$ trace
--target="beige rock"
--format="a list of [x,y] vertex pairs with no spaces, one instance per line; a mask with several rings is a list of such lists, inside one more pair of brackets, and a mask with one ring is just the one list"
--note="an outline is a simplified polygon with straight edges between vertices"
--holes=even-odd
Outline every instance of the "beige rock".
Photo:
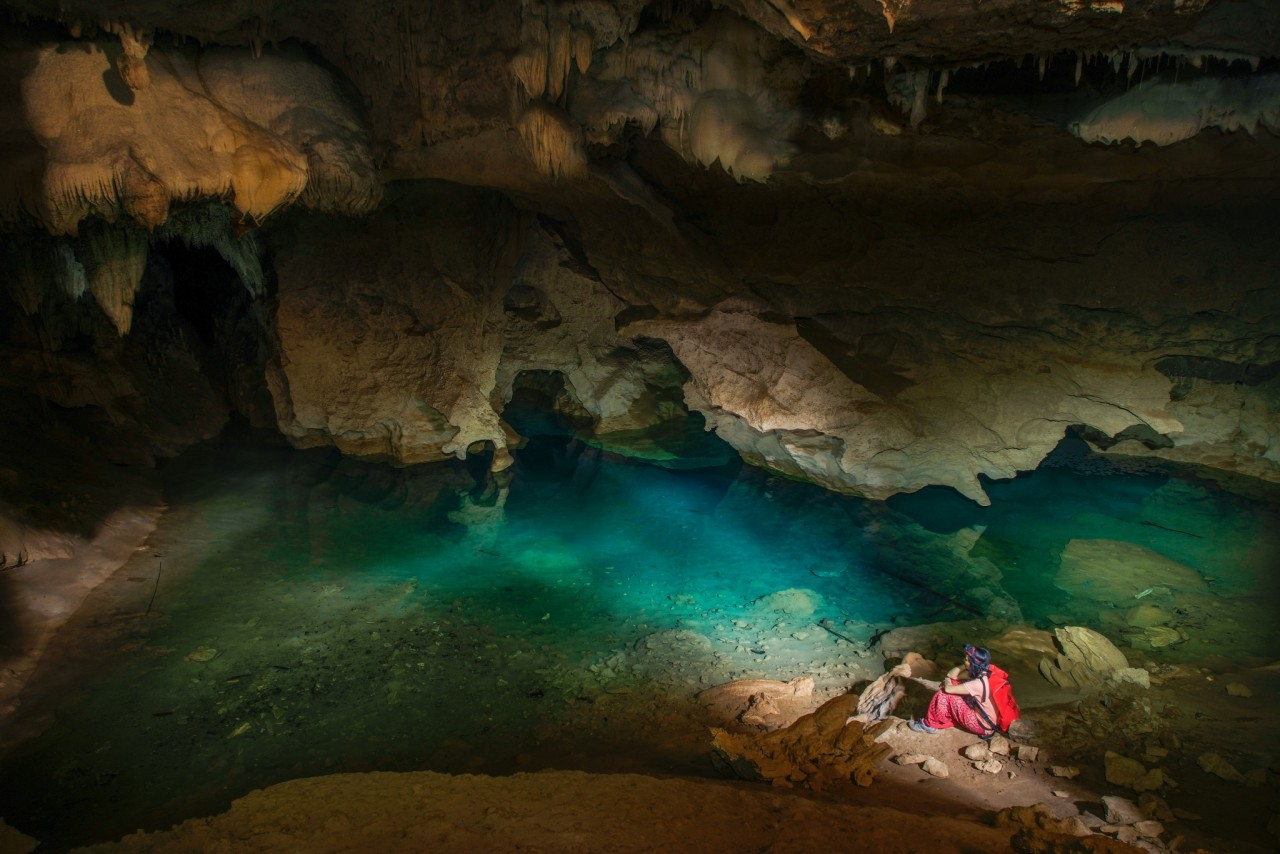
[[1073,766],[1058,766],[1057,765],[1049,767],[1049,773],[1056,777],[1070,779],[1079,775],[1079,769]]
[[1235,697],[1252,697],[1253,693],[1251,689],[1242,683],[1236,682],[1226,684],[1225,689],[1228,695]]
[[1133,826],[1135,831],[1141,836],[1149,838],[1157,838],[1164,833],[1164,827],[1160,822],[1152,820],[1137,821]]
[[997,774],[1001,772],[1004,766],[998,759],[992,758],[973,763],[976,769],[989,774]]
[[1066,688],[1085,688],[1099,686],[1114,673],[1128,668],[1128,662],[1124,655],[1104,636],[1093,630],[1082,627],[1069,626],[1055,629],[1055,636],[1061,651],[1054,659],[1042,658],[1039,669],[1042,675],[1055,685]]
[[992,758],[992,752],[986,744],[982,743],[977,743],[966,746],[961,753],[968,759],[979,762]]
[[892,761],[900,765],[919,765],[932,758],[930,755],[917,753],[904,753],[892,757]]
[[922,769],[927,773],[938,778],[945,778],[949,777],[950,773],[949,769],[945,763],[935,757],[928,757],[921,765]]

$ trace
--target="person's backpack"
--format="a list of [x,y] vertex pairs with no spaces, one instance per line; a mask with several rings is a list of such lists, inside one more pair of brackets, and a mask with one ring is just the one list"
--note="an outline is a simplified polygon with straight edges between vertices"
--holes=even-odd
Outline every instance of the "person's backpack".
[[1020,708],[1013,694],[1007,672],[995,665],[989,665],[987,684],[991,693],[991,699],[996,712],[996,721],[991,721],[976,698],[967,698],[971,706],[993,731],[1008,733],[1010,727],[1020,716]]
[[996,711],[996,719],[995,723],[1000,731],[1007,733],[1010,727],[1020,716],[1020,708],[1012,691],[1007,672],[992,664],[989,670],[988,680],[992,694],[992,701]]

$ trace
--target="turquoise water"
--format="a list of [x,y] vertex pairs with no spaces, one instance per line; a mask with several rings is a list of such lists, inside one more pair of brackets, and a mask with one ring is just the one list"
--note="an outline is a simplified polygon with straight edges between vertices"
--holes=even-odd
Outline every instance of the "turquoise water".
[[[545,437],[521,452],[509,488],[480,485],[464,464],[397,469],[347,460],[326,451],[301,452],[231,442],[190,455],[167,470],[169,511],[148,544],[67,628],[67,644],[28,688],[23,716],[58,711],[51,727],[0,759],[0,799],[8,823],[58,845],[104,839],[222,809],[236,796],[280,780],[338,771],[419,769],[495,773],[546,767],[710,774],[694,693],[734,678],[816,675],[821,686],[841,691],[880,665],[866,647],[880,632],[921,623],[992,617],[1040,626],[1087,624],[1157,659],[1199,658],[1229,642],[1238,657],[1275,657],[1275,490],[1246,498],[1163,470],[1124,471],[1067,443],[1038,473],[988,486],[993,506],[984,509],[940,489],[877,503],[839,496],[736,465],[684,472],[624,461],[565,438]],[[1161,608],[1168,631],[1156,638],[1128,621],[1137,605]],[[1123,568],[1107,585],[1062,572],[1072,564]],[[1181,584],[1145,584],[1160,571]]]

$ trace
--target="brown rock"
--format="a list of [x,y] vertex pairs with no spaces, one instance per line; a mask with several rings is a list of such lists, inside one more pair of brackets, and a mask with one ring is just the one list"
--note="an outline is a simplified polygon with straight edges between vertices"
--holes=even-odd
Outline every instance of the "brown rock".
[[826,703],[816,711],[801,718],[787,728],[763,734],[732,734],[718,728],[713,729],[712,756],[717,764],[730,769],[744,779],[765,781],[782,786],[798,785],[818,790],[839,781],[852,781],[861,786],[870,786],[878,764],[892,752],[892,747],[874,740],[894,724],[891,720],[868,726],[848,720],[856,707],[857,696],[842,695]]

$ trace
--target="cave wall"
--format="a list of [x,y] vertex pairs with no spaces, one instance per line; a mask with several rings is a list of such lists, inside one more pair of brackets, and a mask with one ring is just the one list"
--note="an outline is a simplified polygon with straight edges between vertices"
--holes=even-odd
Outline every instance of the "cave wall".
[[[374,12],[350,4],[5,2],[9,20],[0,49],[0,247],[8,366],[0,387],[23,416],[6,429],[86,436],[114,460],[148,463],[216,433],[235,413],[302,446],[332,445],[349,454],[412,464],[493,448],[496,468],[523,439],[501,417],[523,372],[555,373],[601,445],[642,454],[640,436],[699,415],[750,462],[835,489],[879,498],[940,483],[985,502],[982,481],[1032,469],[1073,425],[1108,452],[1152,455],[1280,480],[1277,432],[1280,302],[1271,219],[1280,190],[1276,45],[1280,11],[1264,2],[1082,4],[818,3],[385,3]],[[192,310],[222,318],[208,336]],[[220,270],[211,291],[201,265]]]

